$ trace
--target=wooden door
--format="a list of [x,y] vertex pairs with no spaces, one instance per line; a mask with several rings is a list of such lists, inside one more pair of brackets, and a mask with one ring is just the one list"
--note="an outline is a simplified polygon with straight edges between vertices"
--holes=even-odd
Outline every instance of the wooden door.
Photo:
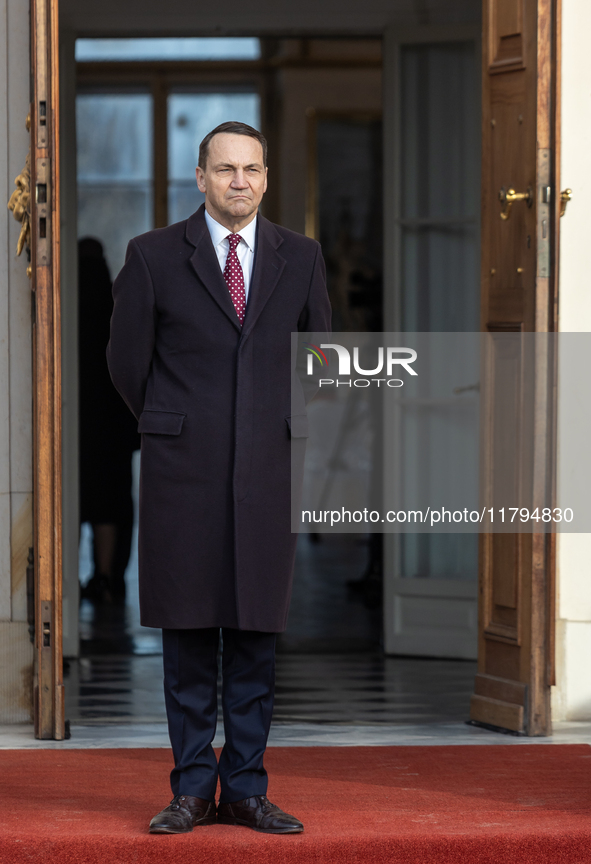
[[[532,389],[522,387],[525,359],[517,340],[502,339],[503,333],[546,332],[556,329],[556,254],[559,209],[557,115],[558,84],[556,54],[560,10],[558,0],[483,0],[482,209],[481,293],[482,329],[490,334],[488,386],[482,394],[483,488],[492,491],[502,455],[495,444],[495,420],[511,398],[521,445],[514,449],[515,490],[526,488],[532,502],[547,507],[553,484],[550,460],[553,430],[551,403],[553,379],[552,357],[542,352],[535,354]],[[479,666],[471,708],[472,720],[530,735],[548,735],[551,729],[550,699],[553,659],[553,537],[542,532],[530,534],[483,534],[480,541]],[[509,218],[501,218],[510,190],[526,195],[512,204]],[[495,378],[511,382],[510,390],[493,385]]]
[[64,737],[61,606],[61,392],[59,219],[58,30],[58,0],[33,0],[31,7],[32,106],[31,111],[31,225],[33,312],[34,484],[34,558],[35,580],[35,737],[44,739]]

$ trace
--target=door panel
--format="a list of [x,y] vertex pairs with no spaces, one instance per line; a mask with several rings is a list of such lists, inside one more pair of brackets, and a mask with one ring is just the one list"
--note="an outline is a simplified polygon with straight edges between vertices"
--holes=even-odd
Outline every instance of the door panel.
[[[526,332],[553,330],[556,262],[550,259],[551,241],[557,233],[556,182],[556,107],[555,40],[558,21],[556,7],[547,0],[484,0],[482,134],[483,138],[481,296],[481,329],[490,333],[483,377],[481,428],[482,492],[496,507],[515,506],[519,500],[533,501],[533,506],[548,506],[553,480],[549,458],[553,433],[550,406],[553,376],[552,359],[547,352],[526,350]],[[553,545],[548,535],[537,534],[482,534],[480,544],[479,671],[472,700],[471,717],[475,721],[531,735],[549,735],[551,722],[549,705],[552,585]],[[507,207],[507,193],[511,189],[524,196]],[[525,387],[524,380],[534,380],[534,388]]]
[[474,646],[477,634],[477,591],[474,582],[466,580],[422,579],[394,579],[392,589],[392,620],[387,632],[388,639],[387,652],[398,655],[475,659]]
[[523,31],[524,9],[523,0],[497,0],[489,5],[489,44],[490,68],[504,70],[524,67],[524,36]]
[[34,556],[35,578],[35,736],[43,739],[64,737],[61,569],[61,400],[59,212],[58,43],[58,15],[57,0],[34,0],[31,9],[31,47],[33,94],[31,125],[31,191],[33,322],[34,426]]

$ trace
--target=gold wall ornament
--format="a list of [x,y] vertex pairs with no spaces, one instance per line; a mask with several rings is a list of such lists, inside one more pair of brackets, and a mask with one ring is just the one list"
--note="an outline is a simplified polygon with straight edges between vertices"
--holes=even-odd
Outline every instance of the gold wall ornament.
[[20,256],[24,248],[30,249],[31,232],[30,219],[30,151],[26,158],[25,166],[21,172],[14,180],[16,188],[12,194],[8,203],[8,209],[12,211],[14,218],[21,223],[21,229],[17,244],[17,256]]

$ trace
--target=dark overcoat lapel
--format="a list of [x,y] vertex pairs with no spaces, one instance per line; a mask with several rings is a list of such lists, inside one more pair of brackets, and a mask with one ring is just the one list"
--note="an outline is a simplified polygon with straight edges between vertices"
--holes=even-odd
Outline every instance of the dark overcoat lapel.
[[291,332],[300,329],[323,331],[330,328],[330,311],[318,244],[259,217],[256,252],[245,319],[241,327],[219,265],[202,208],[185,222],[142,235],[130,243],[126,264],[114,283],[115,305],[108,356],[113,381],[138,418],[142,439],[140,511],[140,604],[143,625],[172,628],[229,627],[276,632],[286,628],[296,536],[290,531]]
[[260,218],[257,233],[257,246],[255,256],[255,260],[242,336],[243,341],[250,335],[261,313],[276,287],[280,279],[286,264],[285,260],[278,251],[283,241],[280,235],[272,224],[266,220]]
[[239,320],[219,264],[203,214],[199,211],[187,220],[186,236],[188,240],[195,248],[190,258],[190,262],[202,286],[207,290],[223,312],[227,315],[238,331],[241,329]]
[[241,327],[216,255],[202,209],[187,220],[186,237],[195,248],[189,260],[200,282],[207,290],[236,327],[244,340],[249,335],[267,301],[273,292],[280,278],[286,263],[285,259],[277,251],[283,241],[273,224],[259,217],[257,229],[257,245],[244,325]]

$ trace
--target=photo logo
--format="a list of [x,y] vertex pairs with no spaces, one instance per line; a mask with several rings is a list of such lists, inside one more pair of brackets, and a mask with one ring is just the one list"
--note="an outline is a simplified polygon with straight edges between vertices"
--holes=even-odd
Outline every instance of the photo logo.
[[[417,360],[417,352],[413,349],[405,347],[377,347],[377,362],[375,368],[366,369],[361,367],[358,347],[354,347],[352,362],[354,371],[363,376],[373,376],[385,372],[386,378],[355,378],[348,381],[341,381],[333,379],[319,379],[320,387],[329,385],[344,386],[369,387],[374,381],[378,387],[383,383],[390,387],[401,387],[405,383],[400,379],[391,378],[395,371],[402,369],[412,376],[418,376],[417,372],[412,368],[412,364]],[[330,365],[324,351],[332,350],[336,352],[338,361],[338,376],[351,378],[351,352],[345,347],[337,343],[321,343],[319,347],[310,343],[304,343],[308,352],[307,365],[307,374],[312,376],[314,369],[314,356],[320,363],[321,367]]]
[[314,345],[313,343],[305,342],[305,350],[309,352],[307,360],[307,375],[313,375],[313,362],[315,356],[319,361],[321,366],[328,365],[328,360],[326,356],[319,346]]

